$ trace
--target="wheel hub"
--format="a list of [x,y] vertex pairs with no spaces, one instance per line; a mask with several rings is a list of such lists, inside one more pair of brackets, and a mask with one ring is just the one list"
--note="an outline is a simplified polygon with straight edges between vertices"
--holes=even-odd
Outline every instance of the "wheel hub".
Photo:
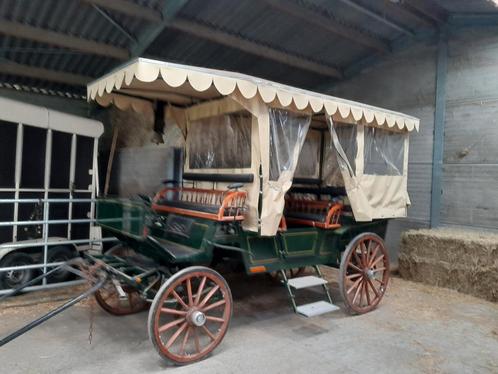
[[196,325],[194,326],[200,327],[204,325],[206,321],[206,317],[204,313],[200,311],[196,310],[197,311],[193,311],[189,316],[189,317],[191,324]]
[[22,271],[16,270],[12,270],[7,272],[7,279],[12,282],[18,282],[22,279],[23,273]]
[[373,269],[367,269],[369,268],[365,269],[365,273],[366,275],[369,279],[373,279],[375,277],[375,273],[374,273]]

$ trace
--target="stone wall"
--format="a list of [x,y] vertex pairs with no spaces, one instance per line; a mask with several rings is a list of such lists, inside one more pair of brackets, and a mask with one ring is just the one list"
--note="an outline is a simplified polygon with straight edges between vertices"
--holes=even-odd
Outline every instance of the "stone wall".
[[431,230],[424,229],[420,230],[410,230],[403,233],[401,242],[399,258],[399,270],[403,278],[432,285],[454,289],[458,291],[486,299],[491,301],[498,302],[498,235],[493,233],[467,230],[445,229]]

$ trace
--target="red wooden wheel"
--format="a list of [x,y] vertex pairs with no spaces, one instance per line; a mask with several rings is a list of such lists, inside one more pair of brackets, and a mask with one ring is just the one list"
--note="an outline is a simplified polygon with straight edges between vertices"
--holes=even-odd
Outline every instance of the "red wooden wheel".
[[347,247],[344,253],[341,261],[339,282],[341,291],[346,307],[350,313],[357,314],[367,313],[377,307],[383,297],[386,290],[389,279],[389,263],[388,254],[383,241],[378,235],[371,233],[365,233],[357,236],[353,240]]
[[[140,294],[136,289],[130,286],[121,284],[121,286],[126,296],[121,298],[115,284],[113,281],[109,281],[102,288],[95,292],[95,298],[98,304],[106,311],[111,314],[118,316],[133,314],[147,309],[148,303]],[[109,250],[106,254],[122,258],[131,257],[136,254],[132,249],[121,245],[117,245]]]
[[232,313],[232,298],[230,290],[224,278],[213,270],[205,267],[197,266],[184,269],[174,275],[165,282],[156,295],[149,313],[148,325],[150,338],[155,348],[161,356],[177,364],[187,364],[204,358],[218,346],[227,332]]

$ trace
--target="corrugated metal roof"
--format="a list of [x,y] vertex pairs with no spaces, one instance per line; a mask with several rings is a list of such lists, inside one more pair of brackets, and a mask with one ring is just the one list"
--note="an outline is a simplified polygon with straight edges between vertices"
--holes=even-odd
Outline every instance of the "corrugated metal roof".
[[[176,16],[181,19],[187,20],[249,40],[323,65],[344,68],[376,52],[364,45],[350,41],[314,24],[312,20],[304,21],[269,5],[266,0],[189,0]],[[110,9],[104,11],[127,32],[122,31],[86,0],[32,0],[28,1],[2,0],[0,4],[0,19],[40,28],[129,50],[133,44],[132,38],[138,39],[151,26],[151,22]],[[331,78],[264,57],[260,57],[170,28],[166,28],[149,47],[144,54],[148,56],[183,63],[237,71],[306,88],[311,88]],[[122,62],[113,58],[78,51],[0,34],[0,63],[3,61],[90,77],[99,77]],[[353,28],[387,43],[401,37],[401,32],[348,5],[346,0],[284,0],[300,7],[309,9],[334,23]],[[431,26],[412,15],[399,10],[399,6],[388,0],[354,0],[355,3],[394,21],[408,30],[418,31]],[[0,72],[0,83],[27,87],[31,85],[57,92],[70,92],[80,95],[84,93],[84,88],[45,80],[43,76],[29,78]],[[450,12],[498,12],[496,5],[491,0],[423,0],[439,6]],[[166,2],[162,0],[128,0],[134,3],[160,13]]]

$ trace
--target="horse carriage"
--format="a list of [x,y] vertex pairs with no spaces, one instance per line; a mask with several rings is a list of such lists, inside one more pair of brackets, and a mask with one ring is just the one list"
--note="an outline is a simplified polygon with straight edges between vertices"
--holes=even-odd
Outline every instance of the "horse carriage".
[[[149,308],[148,325],[150,339],[160,356],[177,364],[187,364],[203,358],[219,345],[226,333],[232,316],[233,302],[229,285],[213,267],[218,263],[235,262],[249,275],[264,273],[278,274],[295,312],[308,318],[336,310],[319,264],[339,268],[339,286],[346,309],[353,314],[366,313],[377,307],[384,295],[389,281],[389,256],[383,240],[388,218],[405,217],[410,202],[407,191],[408,137],[411,131],[418,130],[419,122],[416,118],[366,105],[315,93],[240,74],[143,59],[136,59],[88,85],[88,99],[105,106],[114,105],[123,110],[128,109],[156,115],[156,123],[178,126],[185,139],[184,165],[179,179],[166,181],[154,197],[142,196],[137,199],[102,198],[97,201],[97,221],[107,235],[115,236],[121,243],[103,254],[85,253],[84,260],[94,271],[94,292],[98,304],[114,315],[125,315]],[[296,295],[300,289],[321,286],[324,300],[298,306]],[[304,266],[314,270],[315,275],[301,275]]]

